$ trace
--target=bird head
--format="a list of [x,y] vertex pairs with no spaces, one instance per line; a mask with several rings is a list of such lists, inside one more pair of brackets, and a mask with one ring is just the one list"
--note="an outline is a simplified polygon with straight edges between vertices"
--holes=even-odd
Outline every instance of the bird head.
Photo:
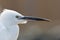
[[29,16],[24,16],[20,13],[13,10],[8,9],[4,9],[2,13],[1,14],[0,19],[7,21],[14,24],[23,24],[28,23],[26,22],[30,20],[39,21],[49,21],[49,19],[44,18],[40,18]]

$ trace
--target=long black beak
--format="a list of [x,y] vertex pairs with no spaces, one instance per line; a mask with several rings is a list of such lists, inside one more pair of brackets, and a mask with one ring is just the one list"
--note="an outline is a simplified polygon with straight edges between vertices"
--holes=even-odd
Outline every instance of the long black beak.
[[21,19],[31,20],[40,21],[45,21],[49,22],[50,20],[45,18],[41,18],[29,16],[25,16],[20,18]]

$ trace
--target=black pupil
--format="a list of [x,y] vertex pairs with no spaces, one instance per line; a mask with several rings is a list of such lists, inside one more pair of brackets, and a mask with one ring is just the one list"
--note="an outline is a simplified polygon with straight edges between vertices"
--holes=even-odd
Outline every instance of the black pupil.
[[16,18],[19,18],[19,16],[16,16]]

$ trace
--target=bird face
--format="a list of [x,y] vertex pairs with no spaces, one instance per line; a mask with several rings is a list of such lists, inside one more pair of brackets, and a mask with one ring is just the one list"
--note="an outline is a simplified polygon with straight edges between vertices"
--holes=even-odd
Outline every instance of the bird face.
[[40,18],[29,16],[24,16],[21,14],[13,10],[5,9],[4,9],[1,15],[1,19],[9,22],[15,24],[20,24],[18,23],[23,24],[27,23],[28,20],[32,20],[39,21],[49,21],[49,20],[44,18]]
[[1,12],[0,20],[5,21],[3,22],[8,21],[9,24],[23,24],[27,23],[27,20],[21,19],[18,18],[25,17],[23,15],[15,11],[7,9],[4,9],[2,13]]

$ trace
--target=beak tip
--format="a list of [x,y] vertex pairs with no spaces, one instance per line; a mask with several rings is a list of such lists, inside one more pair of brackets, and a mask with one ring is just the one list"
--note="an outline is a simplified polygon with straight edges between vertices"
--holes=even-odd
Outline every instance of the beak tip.
[[48,22],[51,22],[53,20],[48,19],[44,19]]

